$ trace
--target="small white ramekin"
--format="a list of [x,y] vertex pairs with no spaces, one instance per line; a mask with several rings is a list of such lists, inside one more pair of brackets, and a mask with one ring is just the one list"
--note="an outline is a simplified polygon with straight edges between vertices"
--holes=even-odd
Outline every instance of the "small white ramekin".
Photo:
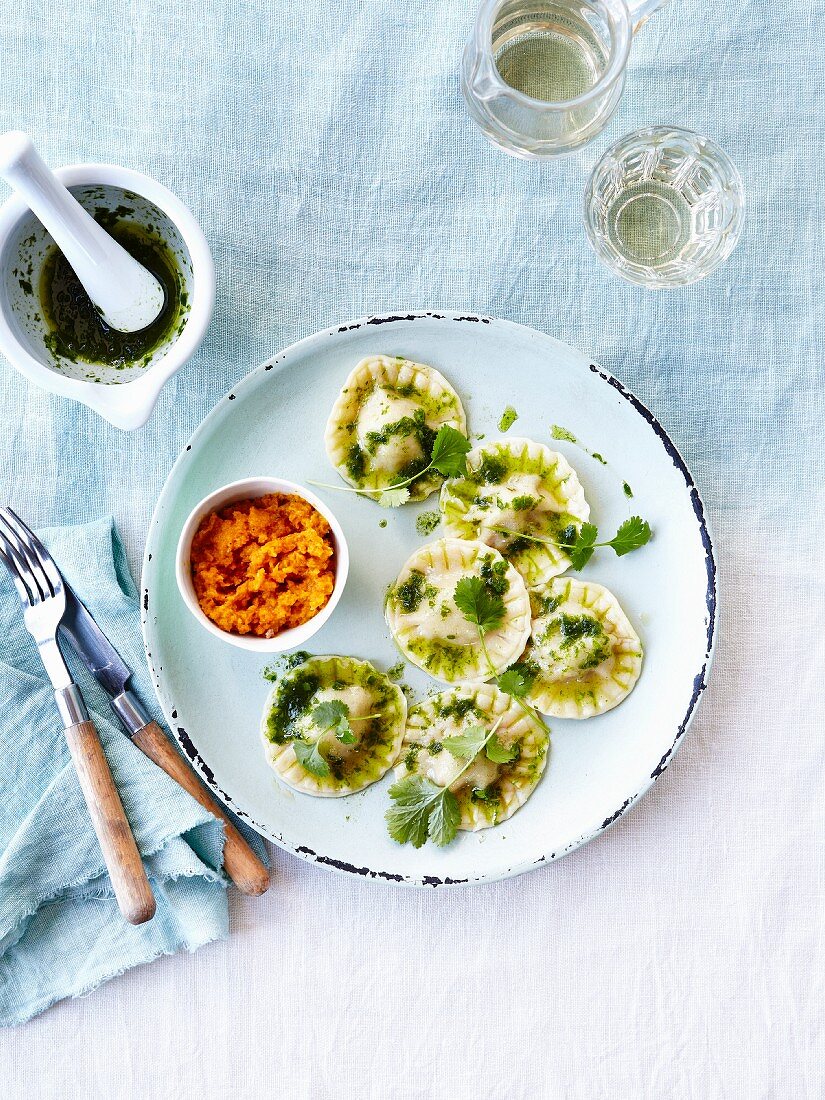
[[[239,648],[263,654],[281,653],[305,644],[330,617],[341,597],[347,580],[349,565],[349,553],[345,536],[334,514],[317,496],[302,486],[283,479],[262,476],[240,480],[227,485],[208,495],[192,510],[183,527],[178,543],[176,558],[176,577],[179,590],[188,609],[201,625],[212,634]],[[191,545],[195,534],[205,515],[233,502],[263,496],[271,493],[284,493],[298,496],[315,508],[327,521],[332,532],[335,545],[335,582],[333,591],[326,605],[312,618],[300,626],[288,629],[271,638],[235,634],[224,631],[205,615],[198,602],[191,576]]]

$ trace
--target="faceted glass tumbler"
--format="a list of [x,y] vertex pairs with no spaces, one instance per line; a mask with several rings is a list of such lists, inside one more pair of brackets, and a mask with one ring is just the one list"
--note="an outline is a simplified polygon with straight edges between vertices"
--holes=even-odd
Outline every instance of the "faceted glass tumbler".
[[624,136],[605,153],[590,176],[584,199],[584,221],[590,243],[601,260],[616,273],[631,282],[660,289],[689,285],[709,274],[730,255],[740,235],[744,213],[744,191],[740,174],[725,153],[710,139],[675,127],[650,127]]

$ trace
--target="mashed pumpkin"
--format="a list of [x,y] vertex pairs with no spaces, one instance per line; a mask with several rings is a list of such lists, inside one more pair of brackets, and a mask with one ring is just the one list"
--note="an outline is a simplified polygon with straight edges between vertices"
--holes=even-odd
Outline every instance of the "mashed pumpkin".
[[284,630],[301,625],[317,614],[328,602],[335,583],[334,544],[330,526],[312,505],[296,495],[276,493],[232,503],[204,517],[193,539],[190,556],[194,588],[202,611],[222,630],[236,634],[272,637]]

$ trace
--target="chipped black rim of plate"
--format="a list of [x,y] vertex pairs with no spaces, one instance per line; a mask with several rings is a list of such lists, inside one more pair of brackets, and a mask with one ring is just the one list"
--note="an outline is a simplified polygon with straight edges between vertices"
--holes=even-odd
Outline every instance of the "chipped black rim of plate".
[[[460,879],[425,875],[417,877],[357,866],[302,846],[293,846],[272,830],[251,818],[216,781],[214,774],[195,746],[185,728],[178,724],[178,714],[173,704],[166,708],[163,698],[169,694],[162,687],[153,663],[148,636],[149,592],[142,580],[141,617],[144,647],[154,687],[167,721],[182,751],[204,781],[236,817],[282,849],[304,859],[343,874],[414,887],[436,887],[473,885],[503,880],[559,859],[599,836],[637,805],[670,764],[695,716],[700,699],[706,688],[713,659],[718,622],[717,569],[713,544],[705,510],[695,482],[679,451],[660,422],[646,406],[616,378],[597,364],[590,362],[589,369],[627,401],[654,431],[674,465],[684,479],[699,529],[705,556],[707,583],[705,602],[707,617],[706,649],[702,663],[694,678],[691,698],[671,744],[640,789],[628,798],[594,830],[582,835],[561,850],[548,853],[538,859],[515,865],[493,875]],[[234,401],[238,391],[300,349],[305,342],[326,335],[333,336],[367,327],[426,319],[480,325],[500,324],[526,330],[539,336],[555,339],[529,326],[484,315],[443,311],[413,311],[372,315],[344,324],[335,325],[298,340],[247,374],[210,411],[192,435],[167,476],[150,522],[142,569],[144,579],[151,559],[150,536],[162,521],[161,512],[166,485],[188,454],[206,422],[223,402]]]

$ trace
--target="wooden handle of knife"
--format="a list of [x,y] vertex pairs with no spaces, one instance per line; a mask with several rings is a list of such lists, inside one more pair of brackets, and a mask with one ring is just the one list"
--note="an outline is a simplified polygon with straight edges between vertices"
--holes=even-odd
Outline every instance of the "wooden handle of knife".
[[98,734],[92,721],[86,720],[66,728],[65,735],[121,913],[128,922],[137,925],[150,920],[155,912],[156,905],[136,843],[127,819]]
[[153,721],[136,732],[131,739],[141,750],[205,808],[225,824],[224,869],[242,893],[252,896],[262,895],[270,886],[270,877],[267,869],[245,840],[234,824],[203,782],[175,748],[157,723]]

